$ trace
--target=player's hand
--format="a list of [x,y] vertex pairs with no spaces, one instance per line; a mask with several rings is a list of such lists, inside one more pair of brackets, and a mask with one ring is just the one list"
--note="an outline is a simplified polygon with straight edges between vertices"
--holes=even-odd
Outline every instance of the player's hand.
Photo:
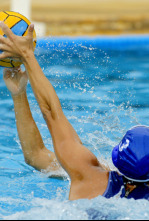
[[29,27],[27,36],[21,37],[14,34],[13,33],[9,28],[7,25],[2,22],[0,22],[0,27],[4,33],[7,37],[7,38],[0,36],[0,50],[4,51],[2,52],[4,53],[0,54],[0,59],[11,58],[17,58],[21,59],[22,63],[24,61],[24,57],[29,53],[33,53],[34,49],[33,42],[33,38],[34,26],[32,23]]
[[4,69],[4,73],[3,77],[6,85],[9,91],[11,92],[12,96],[17,96],[26,91],[27,81],[28,83],[28,78],[27,73],[22,71],[20,67],[16,68],[6,69]]

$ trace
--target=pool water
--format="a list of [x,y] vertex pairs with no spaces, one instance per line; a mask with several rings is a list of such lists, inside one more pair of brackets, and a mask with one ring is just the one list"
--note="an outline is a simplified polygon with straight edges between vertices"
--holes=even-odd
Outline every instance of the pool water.
[[[85,41],[76,40],[52,39],[40,41],[36,52],[36,56],[45,74],[53,85],[60,99],[65,114],[76,130],[84,144],[105,164],[114,170],[111,160],[111,152],[113,147],[119,143],[126,130],[137,124],[149,125],[149,45],[137,44],[131,48],[130,42],[123,47],[119,44],[111,47],[110,44],[96,44],[96,40],[88,39]],[[1,67],[0,82],[0,188],[0,219],[6,219],[19,220],[23,219],[40,220],[86,220],[91,219],[95,220],[116,219],[149,219],[149,202],[145,200],[136,201],[132,200],[121,199],[117,196],[108,200],[100,196],[92,200],[80,200],[73,202],[68,202],[70,180],[67,175],[62,179],[49,178],[46,174],[36,171],[25,163],[18,137],[15,122],[15,118],[12,99],[4,84]],[[29,101],[34,118],[42,135],[46,147],[53,151],[51,138],[37,103],[34,97],[30,84],[28,84],[27,92]]]

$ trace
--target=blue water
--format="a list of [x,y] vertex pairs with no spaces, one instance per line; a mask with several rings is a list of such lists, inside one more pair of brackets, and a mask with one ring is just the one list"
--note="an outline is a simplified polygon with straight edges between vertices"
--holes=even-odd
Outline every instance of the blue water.
[[[76,130],[84,144],[106,165],[113,169],[110,157],[112,149],[120,140],[127,129],[137,124],[149,125],[149,48],[144,41],[140,44],[134,41],[130,42],[125,42],[124,38],[123,47],[117,39],[105,43],[98,40],[100,39],[87,39],[83,41],[79,39],[75,41],[70,39],[69,42],[63,39],[51,40],[40,42],[36,51],[36,56],[45,74],[54,86],[59,97],[65,114]],[[119,199],[119,195],[112,199],[108,200],[100,196],[92,200],[80,200],[73,202],[68,201],[70,179],[66,175],[64,179],[48,178],[48,175],[36,171],[25,163],[18,137],[15,122],[15,118],[12,99],[4,84],[2,74],[2,69],[0,70],[0,157],[0,219],[9,219],[54,220],[66,220],[111,219],[149,219],[149,202],[144,200],[135,201],[133,200]],[[51,138],[29,83],[27,90],[29,101],[34,118],[42,135],[46,147],[53,151]]]

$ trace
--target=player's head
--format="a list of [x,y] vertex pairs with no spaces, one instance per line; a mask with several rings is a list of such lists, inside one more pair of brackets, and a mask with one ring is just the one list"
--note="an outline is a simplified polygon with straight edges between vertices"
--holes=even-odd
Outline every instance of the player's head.
[[138,182],[148,182],[149,180],[149,127],[145,126],[136,126],[129,130],[124,137],[118,146],[115,147],[112,153],[112,159],[114,164],[121,174],[125,176],[127,179]]

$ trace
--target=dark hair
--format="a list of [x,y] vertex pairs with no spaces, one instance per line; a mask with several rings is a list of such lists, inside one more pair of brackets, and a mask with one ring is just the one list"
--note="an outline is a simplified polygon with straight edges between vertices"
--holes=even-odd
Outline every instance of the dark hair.
[[[137,188],[143,186],[141,187],[145,186],[149,186],[149,182],[138,182],[132,181],[128,179],[125,177],[123,177],[124,184],[125,190],[125,198],[128,198],[131,193]],[[128,188],[127,184],[128,185],[129,183],[130,186],[134,186],[134,189]]]

